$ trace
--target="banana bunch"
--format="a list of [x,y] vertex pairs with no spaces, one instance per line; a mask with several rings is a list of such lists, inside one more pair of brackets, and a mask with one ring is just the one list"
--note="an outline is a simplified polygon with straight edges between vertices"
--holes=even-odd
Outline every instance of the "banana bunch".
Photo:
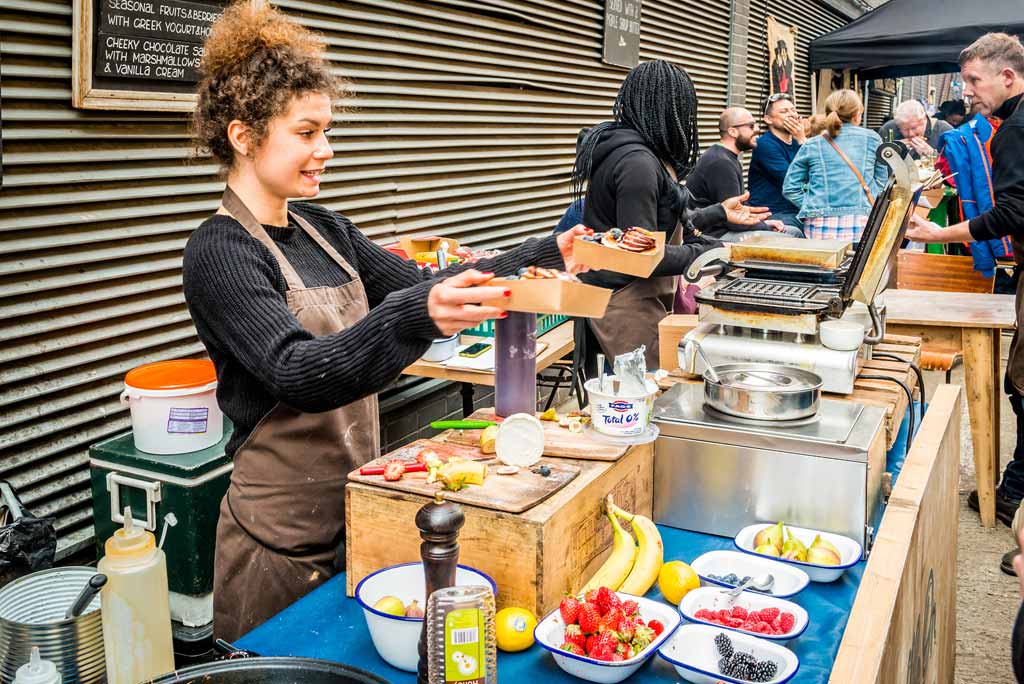
[[[663,561],[663,543],[659,532],[650,518],[625,511],[614,504],[609,494],[605,500],[604,508],[613,530],[613,552],[580,591],[580,595],[603,586],[625,593],[640,596],[644,595],[657,580]],[[620,524],[619,518],[630,523],[636,539]]]

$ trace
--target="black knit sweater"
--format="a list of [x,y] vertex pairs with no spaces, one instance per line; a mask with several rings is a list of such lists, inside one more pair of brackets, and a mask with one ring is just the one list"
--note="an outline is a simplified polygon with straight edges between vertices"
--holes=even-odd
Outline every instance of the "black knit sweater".
[[[200,338],[217,368],[219,406],[235,425],[226,453],[231,456],[259,421],[279,402],[312,414],[334,409],[382,390],[396,379],[404,368],[421,356],[440,333],[427,312],[427,299],[434,277],[371,242],[346,218],[312,203],[291,203],[288,208],[308,220],[351,265],[364,283],[371,312],[355,325],[335,334],[317,337],[303,329],[285,304],[286,285],[275,257],[231,216],[212,215],[191,235],[184,252],[183,274],[185,297]],[[315,241],[290,220],[288,227],[264,226],[307,287],[336,287],[350,281],[346,274]],[[505,276],[524,265],[565,268],[554,237],[528,240],[518,248],[471,266]],[[457,267],[445,271],[445,277],[461,269]]]

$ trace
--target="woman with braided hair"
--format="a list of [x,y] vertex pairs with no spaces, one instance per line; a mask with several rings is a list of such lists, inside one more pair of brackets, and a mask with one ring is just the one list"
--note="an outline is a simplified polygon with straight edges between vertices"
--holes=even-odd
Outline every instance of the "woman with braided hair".
[[603,319],[589,319],[589,326],[606,356],[610,358],[645,345],[649,369],[658,367],[658,322],[671,311],[676,280],[699,254],[722,243],[700,236],[699,229],[727,221],[750,226],[769,216],[766,209],[743,206],[747,194],[703,209],[690,209],[689,193],[679,182],[687,176],[698,159],[697,98],[693,83],[684,70],[669,62],[658,60],[639,64],[625,77],[613,107],[613,119],[591,128],[579,144],[572,178],[575,200],[585,195],[583,224],[599,232],[614,227],[625,229],[635,226],[666,233],[665,257],[649,278],[638,278],[609,271],[592,271],[581,277],[588,282],[615,290]]
[[194,126],[197,143],[223,165],[227,182],[219,210],[191,234],[183,258],[184,291],[192,319],[218,373],[218,402],[235,427],[227,448],[234,466],[217,527],[214,591],[214,628],[217,637],[233,641],[333,576],[344,564],[344,491],[347,473],[379,455],[379,431],[376,393],[390,384],[438,338],[506,314],[499,308],[480,305],[484,301],[502,301],[510,292],[487,284],[495,274],[510,274],[528,264],[577,272],[571,249],[574,237],[588,232],[581,226],[556,237],[527,240],[521,247],[467,269],[448,268],[441,279],[371,243],[347,218],[309,202],[288,202],[288,198],[314,198],[333,152],[328,135],[336,100],[345,88],[323,59],[323,46],[316,36],[268,6],[243,1],[228,8],[214,25],[205,46]]

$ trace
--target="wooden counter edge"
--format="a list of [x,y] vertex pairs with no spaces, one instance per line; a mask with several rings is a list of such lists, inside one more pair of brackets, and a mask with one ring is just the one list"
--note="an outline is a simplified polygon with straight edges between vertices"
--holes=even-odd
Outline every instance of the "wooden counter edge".
[[829,681],[833,684],[881,684],[929,681],[949,682],[953,680],[955,647],[956,573],[961,396],[960,386],[939,385],[893,491],[856,596]]

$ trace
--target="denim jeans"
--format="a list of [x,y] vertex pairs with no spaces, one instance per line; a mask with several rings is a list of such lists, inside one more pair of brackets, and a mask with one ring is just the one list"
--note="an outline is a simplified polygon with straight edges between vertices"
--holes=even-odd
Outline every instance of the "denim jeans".
[[756,231],[728,231],[721,236],[716,238],[721,241],[730,243],[739,242],[753,236],[779,236],[804,237],[803,232],[797,227],[786,225],[783,232],[779,232],[771,230],[767,231],[762,230]]

